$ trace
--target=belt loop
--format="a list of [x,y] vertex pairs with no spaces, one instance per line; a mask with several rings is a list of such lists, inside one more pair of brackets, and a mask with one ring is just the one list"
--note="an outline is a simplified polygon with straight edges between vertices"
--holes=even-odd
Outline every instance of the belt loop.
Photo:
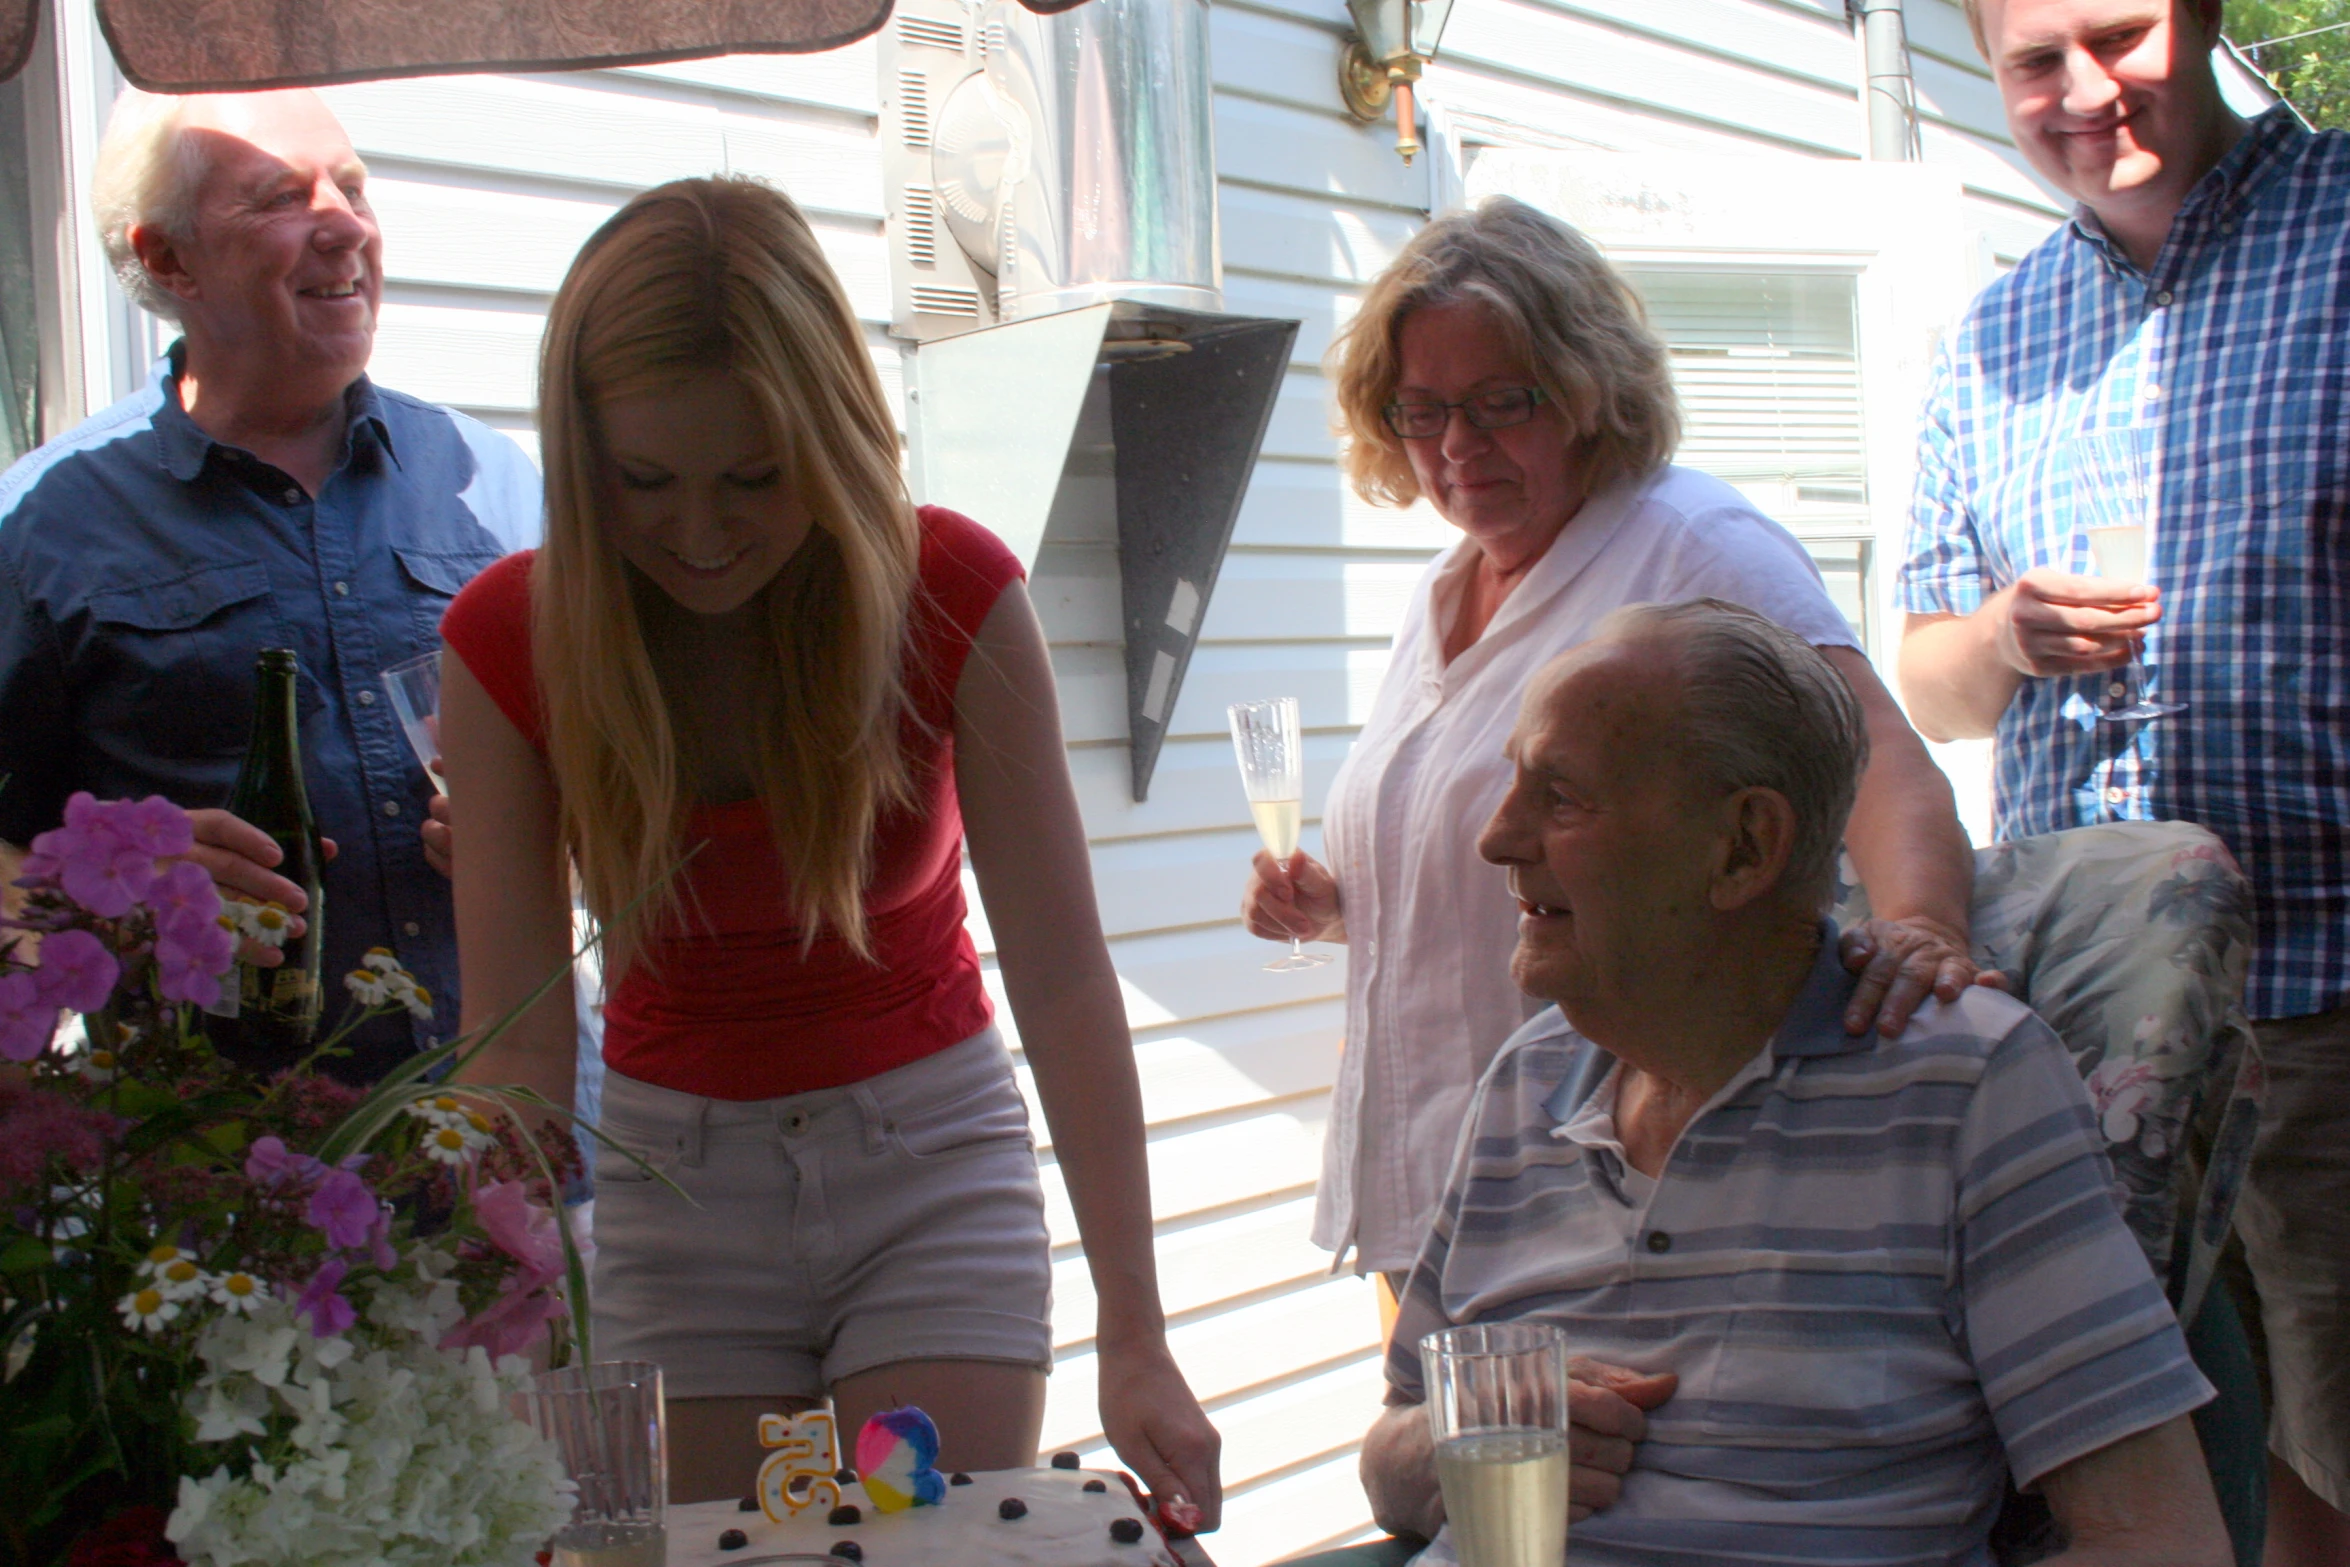
[[681,1165],[687,1168],[701,1168],[704,1162],[705,1124],[711,1103],[706,1097],[696,1096],[686,1118],[679,1139]]
[[867,1155],[879,1155],[887,1151],[886,1134],[888,1124],[876,1099],[865,1083],[849,1085],[848,1094],[859,1110],[862,1122],[864,1150]]

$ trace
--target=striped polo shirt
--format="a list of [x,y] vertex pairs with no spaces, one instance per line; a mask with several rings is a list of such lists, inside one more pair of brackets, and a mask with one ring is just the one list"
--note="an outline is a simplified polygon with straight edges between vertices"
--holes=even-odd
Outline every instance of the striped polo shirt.
[[[1769,1044],[1692,1118],[1653,1184],[1625,1167],[1611,1127],[1616,1062],[1550,1008],[1511,1037],[1481,1083],[1435,1223],[1408,1284],[1386,1364],[1393,1403],[1423,1400],[1418,1339],[1447,1324],[1522,1317],[1559,1323],[1574,1354],[1680,1378],[1677,1394],[1654,1413],[1618,1502],[1570,1531],[1574,1567],[1645,1567],[1705,1563],[1977,1567],[2009,1473],[2026,1486],[2060,1465],[2188,1411],[2210,1398],[2147,1262],[2119,1216],[2086,1092],[2056,1035],[2012,997],[1978,987],[1948,1006],[1929,1000],[1898,1039],[1846,1035],[1840,1019],[1852,986],[1827,927],[1810,978]],[[1455,1560],[1442,1535],[1421,1562]]]

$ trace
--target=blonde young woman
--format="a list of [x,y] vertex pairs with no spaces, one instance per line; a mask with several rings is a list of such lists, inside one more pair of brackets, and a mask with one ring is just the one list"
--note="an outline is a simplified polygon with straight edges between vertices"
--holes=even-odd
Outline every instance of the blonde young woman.
[[[891,416],[855,316],[796,207],[761,183],[684,180],[639,196],[589,240],[556,297],[545,338],[540,425],[548,490],[545,548],[501,562],[460,596],[445,620],[443,748],[460,822],[455,894],[468,1028],[513,1007],[566,957],[570,867],[610,935],[603,1129],[643,1155],[685,1194],[608,1155],[597,1177],[596,1354],[666,1367],[675,1499],[740,1495],[759,1463],[755,1416],[831,1397],[847,1433],[878,1408],[911,1401],[938,1419],[945,1467],[999,1468],[1033,1463],[1049,1359],[1047,1231],[1028,1121],[965,933],[959,869],[966,842],[1096,1284],[1103,1426],[1121,1458],[1155,1491],[1217,1510],[1216,1437],[1169,1356],[1156,1288],[1139,1094],[1119,990],[1100,932],[1045,647],[1013,557],[975,522],[906,499]],[[525,1083],[570,1102],[573,1028],[569,987],[558,987],[471,1069],[473,1080]]]
[[1845,841],[1879,918],[1846,935],[1846,959],[1862,973],[1845,1026],[1897,1033],[1927,993],[1952,998],[1977,972],[1967,952],[1972,861],[1948,785],[1867,661],[1799,542],[1723,483],[1671,464],[1680,422],[1665,355],[1630,288],[1579,233],[1519,202],[1498,198],[1425,226],[1376,280],[1330,357],[1353,485],[1367,501],[1401,506],[1423,498],[1464,535],[1416,588],[1370,717],[1330,791],[1324,820],[1328,868],[1301,853],[1282,865],[1260,852],[1243,895],[1243,917],[1258,936],[1346,942],[1349,947],[1346,1041],[1319,1191],[1315,1238],[1368,1272],[1401,1275],[1421,1245],[1471,1093],[1491,1055],[1533,1010],[1508,975],[1520,907],[1476,843],[1512,778],[1504,747],[1525,685],[1548,659],[1583,642],[1608,613],[1628,603],[1718,597],[1754,609],[1818,646],[1851,685],[1867,720],[1871,758]]

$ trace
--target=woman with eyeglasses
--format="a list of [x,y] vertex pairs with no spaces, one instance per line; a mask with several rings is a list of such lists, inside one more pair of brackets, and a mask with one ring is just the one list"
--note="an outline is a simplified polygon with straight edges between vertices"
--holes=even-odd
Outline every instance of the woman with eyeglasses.
[[1670,464],[1680,424],[1666,356],[1630,287],[1580,234],[1521,203],[1499,197],[1426,226],[1376,280],[1329,356],[1354,488],[1369,502],[1403,507],[1423,498],[1463,535],[1416,587],[1367,722],[1330,789],[1324,819],[1328,863],[1258,854],[1242,902],[1248,929],[1265,939],[1340,942],[1349,946],[1345,1043],[1320,1185],[1315,1240],[1399,1287],[1423,1240],[1470,1093],[1496,1049],[1534,1010],[1509,977],[1520,909],[1475,844],[1512,776],[1503,748],[1529,678],[1623,604],[1719,597],[1760,611],[1819,646],[1849,681],[1867,716],[1872,759],[1845,842],[1877,917],[1847,934],[1844,958],[1861,976],[1844,1024],[1896,1033],[1929,992],[1950,999],[1977,976],[1967,948],[1972,861],[1950,788],[1868,662],[1801,544],[1722,481]]

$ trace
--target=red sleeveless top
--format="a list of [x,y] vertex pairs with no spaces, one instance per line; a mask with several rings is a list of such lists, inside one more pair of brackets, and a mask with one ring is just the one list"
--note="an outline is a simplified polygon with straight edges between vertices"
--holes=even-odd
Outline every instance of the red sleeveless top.
[[[607,997],[604,1057],[609,1066],[633,1079],[727,1101],[771,1098],[855,1082],[916,1060],[978,1033],[993,1016],[968,933],[960,877],[962,835],[953,753],[955,689],[974,637],[1006,584],[1023,574],[1015,557],[991,533],[953,511],[923,507],[918,583],[908,620],[904,679],[913,716],[903,730],[906,758],[920,794],[915,810],[885,813],[877,823],[871,881],[864,897],[873,959],[860,959],[834,933],[821,933],[806,954],[786,896],[790,884],[757,799],[692,809],[684,844],[703,846],[686,868],[680,917],[649,935],[644,954]],[[442,637],[524,737],[544,752],[544,716],[530,644],[530,580],[535,550],[506,557],[477,576],[452,603],[442,622]]]

